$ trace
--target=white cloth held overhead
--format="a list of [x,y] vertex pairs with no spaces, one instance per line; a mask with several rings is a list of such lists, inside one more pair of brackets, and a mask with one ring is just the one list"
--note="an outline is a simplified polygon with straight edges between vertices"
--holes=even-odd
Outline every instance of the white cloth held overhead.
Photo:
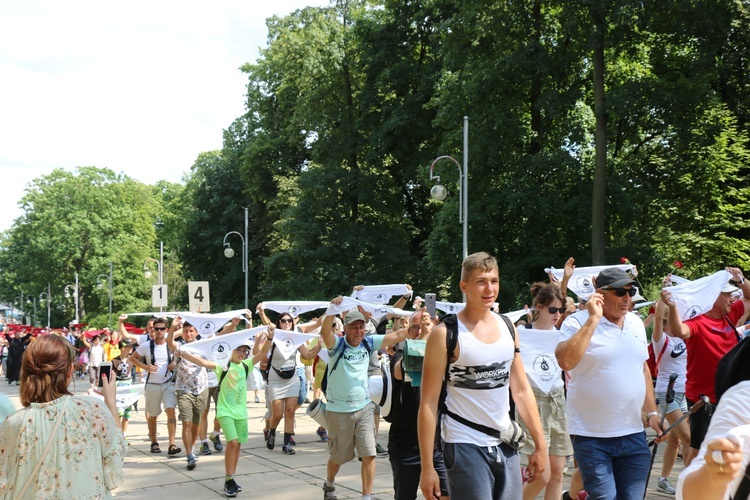
[[223,327],[227,323],[233,319],[239,317],[247,322],[247,320],[244,315],[249,311],[246,310],[237,310],[213,314],[179,313],[179,315],[183,320],[188,322],[194,326],[203,339],[211,337]]
[[407,317],[414,313],[414,311],[405,311],[401,309],[382,305],[373,304],[349,297],[344,297],[340,305],[329,304],[325,314],[329,316],[355,309],[360,306],[366,311],[378,317],[388,314],[392,314],[401,317]]
[[457,314],[461,312],[465,307],[465,303],[456,303],[441,301],[436,301],[436,309],[437,309],[449,314]]
[[225,366],[229,363],[232,351],[248,340],[254,340],[256,335],[267,330],[267,326],[260,326],[254,328],[201,340],[181,345],[180,349],[197,355],[201,355],[206,358],[215,362],[220,365]]
[[262,306],[266,309],[272,310],[279,313],[289,313],[294,318],[295,318],[302,314],[319,309],[324,309],[328,307],[329,301],[264,301]]
[[543,330],[520,328],[517,329],[525,373],[543,393],[548,394],[556,382],[561,379],[562,370],[559,366],[554,351],[560,340],[560,330]]
[[388,285],[366,285],[360,290],[353,291],[351,298],[357,299],[366,302],[379,305],[386,304],[390,301],[390,298],[397,295],[402,296],[407,294],[411,295],[412,291],[404,284],[390,284]]
[[732,275],[724,269],[711,275],[696,280],[665,288],[671,293],[672,299],[676,305],[680,316],[683,321],[695,317],[708,311],[712,308],[715,301],[722,289],[728,282]]
[[[636,267],[632,264],[624,264],[620,265],[597,266],[581,267],[576,267],[567,285],[568,289],[577,295],[580,299],[588,300],[589,296],[595,291],[593,280],[591,278],[596,276],[605,269],[610,268],[618,268],[624,271],[632,271],[633,276],[637,276],[637,272]],[[545,273],[551,273],[559,283],[563,280],[564,269],[558,269],[552,267],[544,269]]]
[[299,346],[310,340],[318,338],[318,334],[307,334],[283,330],[277,328],[274,332],[273,342],[284,359],[288,359],[295,354]]
[[[116,407],[119,409],[125,409],[131,406],[139,400],[144,394],[145,388],[145,384],[138,384],[136,385],[124,385],[116,387]],[[93,389],[88,391],[87,395],[98,399],[104,403],[104,398],[101,393]]]

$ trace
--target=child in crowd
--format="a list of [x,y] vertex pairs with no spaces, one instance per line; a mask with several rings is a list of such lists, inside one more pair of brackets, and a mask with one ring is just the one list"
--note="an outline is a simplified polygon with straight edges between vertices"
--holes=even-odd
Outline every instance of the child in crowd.
[[[112,369],[116,377],[116,382],[117,386],[129,386],[132,382],[132,372],[135,367],[128,363],[128,358],[132,352],[135,344],[133,340],[124,339],[119,343],[118,350],[119,356],[112,360]],[[132,405],[125,408],[118,408],[118,414],[121,419],[121,425],[123,436],[127,439],[127,431],[128,423],[132,409]]]
[[[224,492],[227,497],[235,497],[242,489],[234,479],[238,463],[241,444],[248,442],[247,405],[247,377],[254,365],[267,357],[272,342],[265,342],[262,350],[253,357],[249,357],[255,341],[249,339],[233,350],[229,364],[224,366],[180,350],[175,353],[175,357],[181,357],[193,363],[214,370],[219,378],[219,395],[217,405],[216,416],[220,423],[226,439],[225,458],[225,481]],[[269,326],[270,333],[267,338],[273,340],[273,326]],[[266,333],[259,335],[257,340],[265,338]]]

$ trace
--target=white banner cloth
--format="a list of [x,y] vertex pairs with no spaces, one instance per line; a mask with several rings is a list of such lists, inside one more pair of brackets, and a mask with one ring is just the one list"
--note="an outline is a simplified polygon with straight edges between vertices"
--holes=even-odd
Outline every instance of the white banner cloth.
[[213,361],[222,366],[228,365],[232,351],[248,340],[254,341],[256,335],[267,330],[267,326],[260,326],[254,328],[201,340],[181,345],[180,349],[206,358]]
[[562,371],[557,362],[555,354],[555,349],[560,340],[560,332],[556,330],[541,330],[522,328],[517,328],[524,368],[528,377],[532,380],[540,390],[546,394],[550,391],[556,381],[560,379]]
[[[633,276],[637,276],[637,268],[632,264],[624,264],[620,265],[597,266],[581,267],[576,267],[567,285],[568,289],[584,300],[588,300],[589,296],[595,291],[594,284],[592,278],[597,276],[602,270],[613,267],[621,269],[624,271],[632,271]],[[551,267],[543,269],[547,273],[551,273],[558,282],[562,282],[564,270]]]
[[397,308],[381,305],[373,304],[349,297],[343,297],[342,303],[339,305],[329,304],[325,314],[330,316],[346,311],[356,309],[359,305],[365,310],[377,317],[380,317],[386,314],[391,314],[402,317],[408,317],[415,312],[413,311],[407,311]]
[[[119,409],[125,409],[131,406],[139,400],[144,394],[145,384],[140,384],[136,385],[125,385],[116,387],[116,407]],[[104,397],[98,390],[90,389],[87,393],[87,395],[97,398],[102,402],[104,402]]]
[[282,313],[286,312],[295,318],[302,314],[319,309],[324,309],[328,307],[329,301],[264,301],[262,306],[266,309],[269,309],[279,313]]
[[319,334],[308,334],[282,330],[277,328],[274,332],[274,336],[273,341],[279,351],[285,360],[294,355],[299,346],[308,341],[319,337]]
[[398,295],[401,296],[408,294],[412,295],[412,291],[404,284],[391,284],[387,285],[366,285],[360,290],[353,291],[351,298],[378,305],[388,304],[391,297]]
[[243,315],[249,311],[245,310],[237,310],[213,314],[180,313],[179,315],[183,320],[188,322],[194,326],[203,339],[211,337],[223,327],[227,323],[233,319],[239,317],[247,322],[246,318]]
[[523,309],[519,310],[503,313],[502,314],[509,318],[511,322],[515,323],[522,317],[526,315],[526,314],[530,311],[526,309]]
[[683,321],[697,316],[710,310],[722,289],[728,282],[732,275],[724,269],[711,275],[696,280],[665,288],[671,293],[672,299],[676,304],[680,316]]

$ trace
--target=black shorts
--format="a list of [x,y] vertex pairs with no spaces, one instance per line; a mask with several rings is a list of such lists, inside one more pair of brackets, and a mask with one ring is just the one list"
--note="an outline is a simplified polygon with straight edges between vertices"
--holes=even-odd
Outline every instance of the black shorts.
[[[711,414],[703,409],[701,409],[695,413],[691,414],[689,418],[690,423],[691,441],[691,448],[699,450],[707,432],[711,419]],[[688,408],[692,407],[695,403],[687,398]]]

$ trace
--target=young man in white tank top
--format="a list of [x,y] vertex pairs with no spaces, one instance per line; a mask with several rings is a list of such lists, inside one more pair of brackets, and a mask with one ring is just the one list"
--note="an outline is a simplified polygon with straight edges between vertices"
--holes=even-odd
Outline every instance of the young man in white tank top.
[[[547,450],[534,396],[525,374],[520,354],[516,349],[518,345],[502,318],[490,311],[499,293],[499,279],[497,261],[485,252],[468,255],[463,264],[460,286],[466,297],[466,306],[458,315],[458,340],[451,360],[447,360],[446,325],[438,325],[428,338],[423,367],[422,393],[418,421],[418,430],[422,469],[420,481],[423,495],[430,500],[440,497],[439,479],[433,464],[433,454],[438,406],[446,365],[450,363],[446,402],[448,411],[474,423],[502,432],[511,425],[509,414],[509,387],[512,391],[517,409],[528,426],[536,451],[531,455],[527,471],[530,481],[535,481],[548,466]],[[448,471],[449,493],[453,496],[471,500],[522,498],[522,481],[519,457],[515,450],[497,438],[481,432],[446,415],[441,426],[444,445],[444,459]]]

